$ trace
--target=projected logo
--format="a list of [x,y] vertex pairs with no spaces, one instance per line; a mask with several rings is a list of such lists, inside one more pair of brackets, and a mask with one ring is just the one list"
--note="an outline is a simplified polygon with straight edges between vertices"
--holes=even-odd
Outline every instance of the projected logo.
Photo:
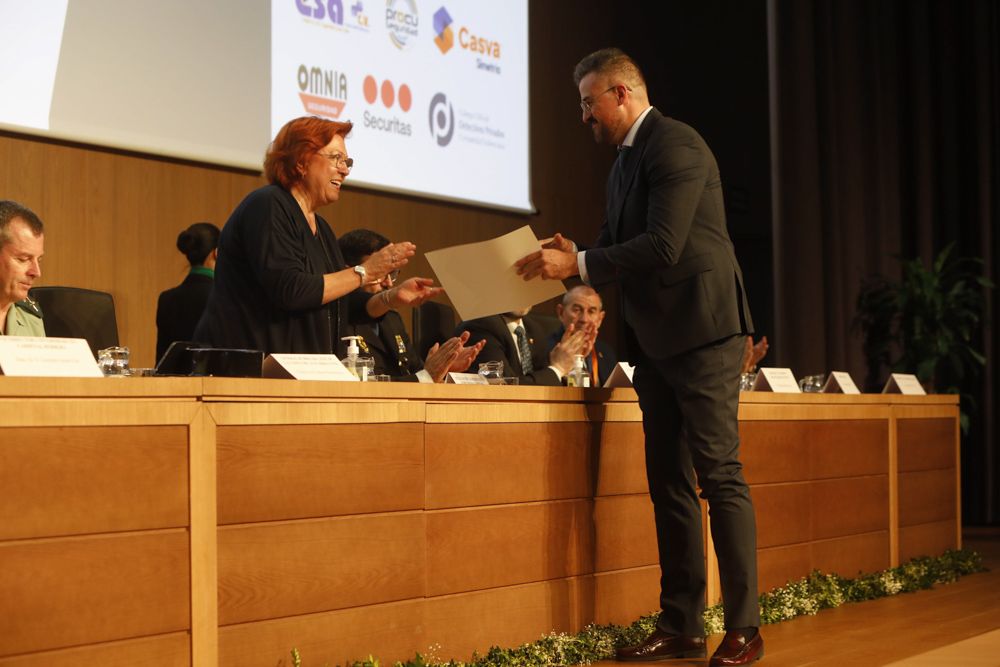
[[343,0],[295,0],[296,6],[301,15],[321,21],[327,18],[334,24],[339,25],[343,25],[344,20],[343,5]]
[[439,92],[432,98],[429,109],[429,122],[431,135],[440,147],[447,146],[453,138],[455,127],[454,111],[445,94]]
[[415,42],[418,36],[419,20],[415,0],[386,0],[386,6],[385,23],[390,39],[395,46],[401,50],[406,50]]
[[350,16],[344,14],[344,0],[294,0],[300,14],[307,18],[309,23],[323,27],[341,29],[347,28],[367,32],[369,28],[369,17],[364,11],[364,5],[362,0],[349,1]]
[[[373,75],[367,75],[363,83],[363,93],[365,100],[369,105],[373,105],[380,101],[383,106],[391,112],[394,106],[398,107],[402,112],[407,113],[412,105],[412,93],[410,87],[405,83],[395,86],[391,80],[384,80],[380,85]],[[407,137],[412,136],[412,125],[396,115],[382,115],[365,110],[363,117],[363,124],[365,128]]]
[[369,17],[364,11],[364,6],[361,0],[358,0],[350,5],[351,17],[353,24],[349,26],[367,32],[369,29]]
[[[478,70],[499,74],[502,72],[499,63],[501,56],[501,42],[493,38],[475,34],[469,27],[464,25],[458,28],[458,44],[461,49],[469,54],[475,56],[475,63]],[[446,7],[442,6],[435,13],[433,17],[433,25],[435,34],[434,42],[442,54],[447,54],[453,47],[455,43],[455,36],[451,26],[454,22]]]
[[368,104],[374,104],[379,97],[386,108],[391,108],[396,100],[401,111],[408,112],[412,103],[412,94],[408,85],[404,83],[398,87],[398,92],[392,81],[386,79],[380,86],[372,75],[367,75],[363,84],[364,97]]
[[446,8],[443,6],[437,10],[433,16],[433,26],[435,34],[434,41],[436,45],[443,54],[447,53],[454,45],[454,34],[450,27],[453,21]]
[[308,67],[304,64],[300,64],[297,71],[297,83],[300,91],[299,96],[307,113],[335,120],[340,118],[347,100],[347,80],[345,75],[334,70],[325,69],[318,67]]

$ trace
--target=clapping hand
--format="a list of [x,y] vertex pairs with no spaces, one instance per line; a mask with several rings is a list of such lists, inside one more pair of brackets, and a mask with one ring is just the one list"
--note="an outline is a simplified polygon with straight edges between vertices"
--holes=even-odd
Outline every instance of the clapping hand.
[[380,282],[388,274],[399,269],[408,263],[408,259],[415,254],[416,246],[408,241],[398,243],[392,243],[373,253],[367,260],[362,263],[369,279],[373,282]]
[[442,382],[448,372],[465,372],[485,345],[485,340],[481,340],[474,345],[465,347],[471,332],[465,331],[460,336],[451,338],[441,344],[436,343],[429,351],[424,364],[424,368],[436,383]]
[[588,327],[578,328],[572,324],[565,332],[560,342],[555,345],[550,353],[550,364],[560,370],[564,375],[572,369],[575,357],[579,355],[584,355],[592,344],[597,332],[588,333]]

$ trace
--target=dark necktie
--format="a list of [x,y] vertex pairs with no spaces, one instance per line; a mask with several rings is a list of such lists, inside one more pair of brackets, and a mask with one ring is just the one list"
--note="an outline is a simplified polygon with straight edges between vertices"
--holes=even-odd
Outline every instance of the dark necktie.
[[531,350],[524,327],[518,324],[514,331],[516,337],[521,365],[523,374],[528,375],[533,371],[533,367]]
[[624,193],[625,183],[625,172],[624,165],[630,146],[618,146],[618,155],[614,163],[612,170],[612,196],[614,201],[620,201]]

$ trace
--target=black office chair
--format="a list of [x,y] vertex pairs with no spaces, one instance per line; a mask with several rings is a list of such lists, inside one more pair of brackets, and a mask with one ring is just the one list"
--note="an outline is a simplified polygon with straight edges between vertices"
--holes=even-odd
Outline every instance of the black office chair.
[[420,359],[425,359],[428,351],[436,343],[442,343],[453,336],[457,323],[454,310],[449,305],[435,302],[428,301],[412,310],[412,330],[415,346],[419,353]]
[[96,359],[98,350],[118,345],[119,341],[113,296],[105,292],[73,287],[49,286],[29,289],[29,297],[38,303],[42,311],[46,336],[53,337],[82,338],[86,339]]

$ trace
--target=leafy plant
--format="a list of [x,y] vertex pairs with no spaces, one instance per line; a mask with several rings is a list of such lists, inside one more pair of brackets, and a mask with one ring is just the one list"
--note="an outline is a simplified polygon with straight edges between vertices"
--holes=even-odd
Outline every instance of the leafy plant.
[[[868,366],[867,385],[870,391],[878,388],[883,365],[895,371],[913,373],[931,391],[963,394],[962,430],[967,433],[969,408],[974,408],[974,403],[968,391],[969,381],[975,378],[986,361],[985,356],[975,348],[973,338],[982,319],[985,301],[985,290],[993,288],[993,283],[982,276],[982,261],[977,258],[960,258],[953,255],[954,244],[949,244],[928,267],[919,259],[903,261],[902,281],[895,283],[878,276],[864,281],[858,297],[854,327],[863,334],[863,348]],[[893,359],[894,350],[900,355]]]
[[[834,608],[848,602],[857,602],[930,588],[936,584],[953,582],[962,576],[984,570],[979,553],[966,550],[951,550],[936,558],[924,557],[916,558],[903,565],[853,579],[818,572],[761,595],[759,599],[762,623],[771,624],[803,615],[813,615],[824,609]],[[550,633],[533,642],[509,650],[492,646],[484,656],[473,655],[469,662],[451,660],[444,662],[418,654],[410,661],[393,663],[393,667],[543,667],[583,665],[612,658],[616,648],[641,642],[653,631],[659,614],[654,613],[640,618],[629,626],[607,625],[588,625],[579,634]],[[705,634],[723,632],[723,607],[719,604],[704,610]],[[364,660],[350,663],[348,667],[381,667],[378,659],[369,656]],[[297,650],[293,649],[293,666],[301,667]]]

